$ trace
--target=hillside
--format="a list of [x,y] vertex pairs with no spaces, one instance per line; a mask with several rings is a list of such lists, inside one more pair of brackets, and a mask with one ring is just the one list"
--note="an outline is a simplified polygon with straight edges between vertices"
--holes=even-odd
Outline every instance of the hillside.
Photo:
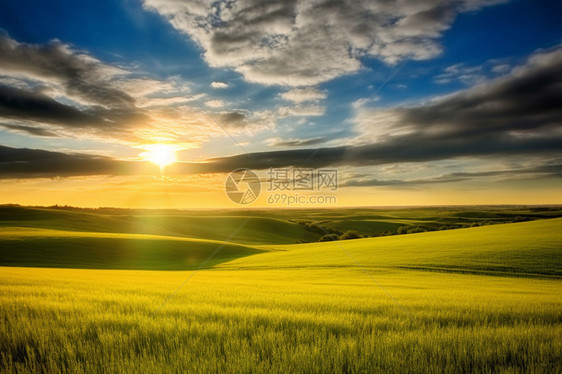
[[164,214],[157,212],[144,212],[136,213],[132,211],[122,212],[103,212],[83,210],[70,210],[50,208],[15,207],[5,206],[0,208],[0,227],[24,227],[83,232],[95,232],[145,234],[217,240],[225,240],[238,228],[242,226],[232,241],[242,244],[291,244],[299,240],[316,241],[321,235],[308,230],[303,226],[290,221],[276,218],[238,214],[232,215],[214,212],[203,215],[185,212],[176,212]]
[[257,253],[262,251],[252,247],[216,241],[153,235],[63,231],[46,229],[2,228],[0,232],[0,265],[7,266],[79,268],[106,269],[181,270],[198,268],[215,250],[220,249],[205,266],[210,266],[244,256]]
[[[222,241],[230,237],[230,241],[244,245],[265,244],[292,244],[306,242],[316,242],[328,232],[339,235],[350,230],[356,231],[362,236],[384,236],[410,232],[431,231],[560,217],[562,213],[562,207],[456,207],[340,209],[305,209],[184,211],[180,210],[136,210],[111,208],[89,209],[66,207],[28,207],[9,205],[0,206],[0,227],[23,227],[69,231],[144,234],[216,240]],[[235,237],[230,235],[241,226]]]
[[[227,242],[221,241],[228,238],[225,227],[233,217],[220,217],[211,222],[211,217],[204,217],[197,225],[187,225],[190,230],[203,232],[205,224],[224,230],[221,240],[202,239],[179,236],[57,230],[6,226],[0,229],[0,265],[50,267],[135,269],[191,269],[197,267],[214,251],[220,247],[213,259],[205,267],[216,266],[227,269],[318,268],[354,267],[358,265],[348,255],[353,256],[362,266],[380,269],[386,268],[527,276],[562,277],[562,218],[452,230],[331,242],[287,245],[283,244],[265,245],[235,244],[241,236],[255,234],[254,240],[263,243],[268,243],[268,236],[283,235],[278,225],[269,225],[273,219],[260,226],[256,222],[264,222],[262,218],[247,223],[255,224],[249,228],[243,227]],[[181,218],[175,221],[178,229],[186,223]],[[230,234],[235,230],[229,226]]]
[[222,265],[229,268],[293,268],[357,266],[346,251],[365,267],[378,268],[394,268],[528,276],[534,275],[562,277],[562,218],[555,219],[452,230],[353,240],[280,246],[259,246],[258,248],[276,251],[236,260]]

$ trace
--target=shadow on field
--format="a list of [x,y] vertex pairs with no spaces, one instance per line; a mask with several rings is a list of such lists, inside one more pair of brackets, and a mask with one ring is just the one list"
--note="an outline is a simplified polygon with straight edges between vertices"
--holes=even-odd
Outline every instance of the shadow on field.
[[186,270],[198,268],[214,251],[218,250],[211,260],[205,264],[205,268],[211,267],[226,261],[263,252],[252,247],[228,243],[160,239],[69,237],[34,237],[16,238],[1,238],[0,243],[0,266],[75,268],[108,269],[165,270]]

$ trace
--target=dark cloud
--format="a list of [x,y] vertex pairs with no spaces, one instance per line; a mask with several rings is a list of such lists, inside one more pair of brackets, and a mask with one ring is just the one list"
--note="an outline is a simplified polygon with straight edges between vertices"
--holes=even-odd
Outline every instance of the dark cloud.
[[64,124],[72,126],[83,126],[95,123],[103,122],[103,120],[87,114],[71,106],[65,105],[49,97],[39,93],[30,92],[22,89],[0,86],[0,116],[4,118],[45,122],[57,124]]
[[212,116],[218,123],[222,127],[228,130],[230,134],[235,134],[241,131],[249,132],[262,130],[268,128],[273,128],[275,124],[275,120],[271,112],[252,112],[244,110],[237,110],[230,112],[224,112],[213,114]]
[[2,126],[6,128],[35,135],[46,136],[58,135],[60,130],[74,130],[78,129],[103,136],[130,139],[135,137],[126,131],[139,127],[150,119],[145,112],[135,106],[135,99],[125,91],[115,88],[111,80],[126,72],[104,64],[88,55],[73,50],[68,46],[56,41],[43,45],[22,44],[5,35],[0,35],[0,70],[4,76],[11,77],[13,82],[18,82],[17,86],[0,85],[0,118],[19,123]]
[[[544,139],[539,142],[524,142],[509,144],[499,144],[492,139],[485,144],[481,142],[470,146],[466,144],[456,146],[438,147],[438,143],[420,148],[416,138],[412,138],[401,148],[389,145],[346,146],[340,147],[262,152],[210,159],[203,163],[192,163],[180,162],[167,166],[166,171],[169,175],[215,173],[226,173],[239,168],[247,168],[259,170],[294,166],[301,167],[358,166],[379,165],[393,163],[427,161],[462,156],[523,155],[527,154],[531,156],[560,154],[562,143],[561,139]],[[0,178],[25,178],[97,175],[159,174],[159,170],[149,163],[134,161],[122,161],[107,157],[81,154],[68,154],[38,150],[20,149],[0,147]],[[448,177],[460,178],[469,176],[459,173]]]
[[525,154],[523,155],[562,153],[562,47],[534,54],[525,65],[514,69],[511,75],[483,83],[466,90],[417,106],[397,107],[382,110],[366,109],[361,111],[355,119],[358,131],[362,133],[363,142],[370,141],[375,143],[364,147],[370,152],[361,152],[363,157],[375,163],[379,160],[418,161],[444,159],[458,157]]
[[325,143],[328,139],[325,137],[315,137],[317,138],[303,139],[288,139],[274,138],[269,141],[270,145],[280,147],[282,146],[291,147],[310,146]]
[[111,107],[130,107],[134,105],[135,99],[125,92],[115,88],[108,84],[108,77],[115,74],[117,69],[113,69],[103,64],[99,61],[85,54],[76,52],[57,40],[45,45],[38,45],[19,43],[5,35],[0,35],[0,68],[8,72],[17,72],[61,83],[69,97],[78,97],[91,103]]
[[108,157],[76,153],[72,154],[25,148],[22,149],[0,146],[0,179],[35,178],[48,178],[78,176],[99,175],[155,174],[159,172],[156,166],[146,162],[121,161]]
[[37,127],[26,126],[24,125],[6,124],[0,123],[0,126],[10,130],[35,136],[46,137],[56,137],[57,135],[47,130]]
[[468,90],[431,104],[414,108],[398,109],[399,120],[403,126],[415,126],[417,131],[429,132],[435,130],[447,136],[454,132],[456,136],[472,136],[477,131],[480,137],[484,137],[492,133],[511,131],[536,131],[545,128],[559,128],[562,123],[562,50],[541,56],[547,61],[537,61],[522,68],[514,75],[476,86]]
[[[81,109],[59,102],[44,94],[12,87],[0,86],[0,118],[24,122],[26,125],[0,125],[6,128],[41,136],[57,136],[57,130],[64,129],[72,131],[88,131],[93,134],[131,140],[135,137],[130,131],[149,121],[149,117],[141,111],[134,108],[107,108],[99,106],[91,106]],[[48,130],[44,128],[45,124],[50,125]]]
[[[146,77],[105,64],[84,52],[78,51],[68,45],[55,41],[45,44],[28,44],[15,41],[8,36],[0,34],[0,83],[0,114],[0,119],[9,124],[1,127],[34,135],[72,137],[76,135],[106,140],[111,138],[130,143],[141,143],[152,142],[155,130],[175,139],[201,136],[200,126],[202,114],[186,106],[179,108],[166,105],[166,99],[170,103],[177,103],[177,98],[184,95],[184,91],[179,91],[171,84]],[[259,127],[254,122],[255,117],[251,112],[239,114],[234,113],[224,117],[225,127],[231,126],[240,132]],[[162,130],[157,124],[165,122]]]
[[245,127],[247,123],[247,118],[246,113],[242,112],[230,112],[226,113],[218,114],[219,123],[226,125],[228,127],[234,127],[232,128],[241,127]]
[[207,165],[217,171],[226,171],[241,167],[260,169],[295,166],[309,167],[344,166],[363,166],[407,162],[417,162],[441,160],[459,157],[510,156],[516,156],[526,155],[530,156],[560,154],[562,147],[562,137],[545,137],[534,139],[504,139],[500,137],[490,137],[486,139],[450,139],[445,142],[441,139],[425,139],[421,140],[416,136],[404,136],[389,142],[359,146],[346,146],[327,148],[288,150],[251,153],[251,155],[244,154],[228,157],[211,159]]
[[550,177],[562,178],[562,163],[547,163],[522,169],[500,170],[494,170],[478,172],[459,172],[444,174],[432,177],[400,180],[383,180],[375,178],[367,178],[363,177],[355,178],[353,177],[341,183],[339,187],[356,187],[379,186],[410,186],[461,182],[479,178],[500,177],[506,179],[519,179],[532,177],[535,178],[539,177],[543,178]]

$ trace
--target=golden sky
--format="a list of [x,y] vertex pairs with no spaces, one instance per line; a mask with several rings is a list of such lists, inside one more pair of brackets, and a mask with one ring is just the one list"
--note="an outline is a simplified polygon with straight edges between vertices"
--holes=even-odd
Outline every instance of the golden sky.
[[[84,13],[79,3],[65,2],[58,8],[30,12],[18,2],[7,2],[0,18],[0,204],[191,208],[291,206],[463,205],[468,204],[562,204],[562,33],[559,2],[505,1],[452,2],[445,13],[437,2],[343,2],[328,6],[322,2],[270,0],[267,7],[240,0],[235,7],[221,7],[212,2],[198,6],[173,0],[148,0],[117,5],[108,1]],[[337,189],[267,191],[269,169],[338,170]],[[231,171],[247,168],[257,172],[263,183],[257,199],[250,180],[243,178],[229,183],[234,195],[225,193],[225,183]],[[243,198],[247,205],[232,203],[232,196]]]

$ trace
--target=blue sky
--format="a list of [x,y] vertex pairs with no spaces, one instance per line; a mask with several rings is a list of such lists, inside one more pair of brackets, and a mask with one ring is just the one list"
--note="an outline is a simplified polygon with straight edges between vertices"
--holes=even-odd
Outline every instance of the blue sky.
[[[349,186],[373,188],[397,184],[432,185],[445,175],[466,173],[463,183],[481,182],[483,187],[497,181],[497,176],[511,169],[523,179],[536,174],[540,180],[558,178],[557,173],[538,171],[559,163],[560,150],[555,143],[536,146],[530,140],[521,146],[520,137],[534,141],[537,134],[559,133],[559,113],[551,108],[544,109],[544,122],[521,124],[508,114],[492,113],[500,132],[494,132],[498,146],[480,146],[488,131],[471,99],[490,91],[518,100],[508,88],[517,86],[519,77],[539,77],[548,70],[555,78],[562,34],[560,1],[404,1],[391,4],[374,1],[339,2],[275,1],[264,3],[240,0],[227,5],[223,2],[159,0],[129,1],[44,1],[39,7],[35,1],[5,2],[0,17],[6,56],[0,58],[0,85],[5,86],[5,101],[0,112],[0,145],[17,149],[30,148],[62,153],[78,152],[128,161],[138,160],[150,144],[163,143],[174,145],[180,160],[187,163],[259,152],[287,152],[274,157],[273,166],[299,166],[298,151],[343,148],[357,159],[321,161],[311,166],[334,164],[342,167],[349,177]],[[462,134],[472,134],[475,142],[459,145],[457,154],[444,147],[439,155],[429,151],[433,138],[421,145],[417,156],[395,157],[380,163],[375,152],[356,147],[390,147],[408,143],[408,136],[419,133],[422,144],[427,131],[443,131],[453,134],[442,143],[457,144]],[[40,100],[57,107],[49,112],[9,108],[13,95],[21,95],[32,105]],[[456,105],[465,100],[459,108],[473,108],[449,123],[444,107]],[[534,122],[537,108],[530,108],[521,118]],[[429,112],[443,113],[443,117],[418,120],[412,116],[430,117]],[[485,101],[505,104],[502,97],[486,97]],[[124,99],[122,105],[109,102],[106,96]],[[559,93],[544,100],[556,102]],[[71,111],[78,117],[67,123]]]

